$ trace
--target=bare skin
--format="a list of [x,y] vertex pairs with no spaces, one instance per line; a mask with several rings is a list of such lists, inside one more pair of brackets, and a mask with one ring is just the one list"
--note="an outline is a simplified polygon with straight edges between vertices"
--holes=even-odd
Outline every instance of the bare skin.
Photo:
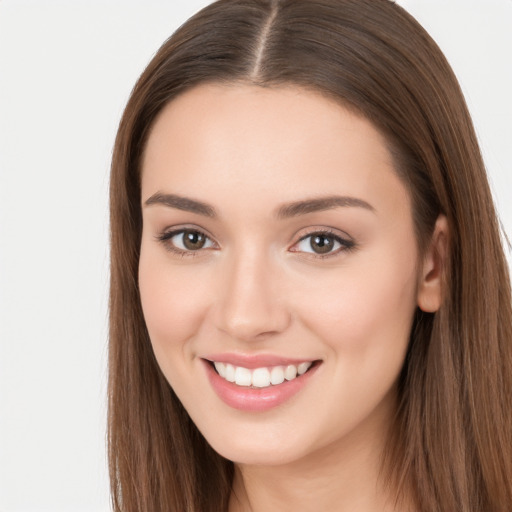
[[[151,131],[143,161],[142,186],[143,230],[139,274],[142,305],[155,356],[166,377],[200,431],[218,453],[235,462],[236,474],[229,512],[298,511],[394,512],[393,493],[379,478],[382,454],[396,407],[396,382],[405,358],[414,310],[436,311],[441,301],[440,257],[447,230],[445,218],[439,217],[428,253],[418,255],[408,191],[396,173],[384,139],[371,123],[321,95],[292,87],[269,89],[240,85],[202,85],[180,96],[164,109]],[[233,406],[211,383],[226,381],[213,366],[232,357],[270,357],[278,360],[291,358],[313,364],[300,381],[306,383],[292,396],[263,411],[239,401]],[[235,382],[224,386],[229,392],[244,386]],[[403,505],[399,512],[412,512],[415,508]]]
[[[306,512],[314,512],[320,510],[341,512],[378,510],[382,512],[391,512],[395,510],[389,491],[380,483],[378,471],[380,463],[383,440],[379,434],[380,424],[389,418],[378,417],[386,412],[384,405],[375,416],[373,423],[368,423],[366,432],[358,431],[348,436],[336,446],[331,445],[292,464],[273,466],[252,466],[238,465],[235,477],[234,490],[228,512],[240,512],[273,510],[287,512],[298,510]],[[394,394],[394,389],[389,397],[390,401]]]

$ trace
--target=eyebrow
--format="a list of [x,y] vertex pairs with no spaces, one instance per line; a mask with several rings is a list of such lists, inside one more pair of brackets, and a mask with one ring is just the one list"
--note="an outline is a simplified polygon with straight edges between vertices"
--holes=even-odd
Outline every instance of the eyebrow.
[[284,219],[307,214],[315,212],[328,210],[340,207],[358,207],[366,209],[372,212],[375,212],[374,207],[367,202],[361,199],[353,197],[332,195],[331,196],[302,200],[286,204],[280,207],[277,211],[277,218]]
[[189,198],[180,196],[173,194],[166,194],[159,192],[157,192],[144,202],[145,206],[158,205],[162,205],[194,213],[208,217],[216,217],[217,215],[215,209],[211,206],[203,202]]
[[[279,207],[276,212],[277,219],[284,219],[332,209],[340,207],[359,207],[375,213],[374,207],[364,200],[354,197],[334,195],[330,196],[301,200],[285,204]],[[161,205],[193,213],[212,218],[217,217],[217,213],[214,207],[204,202],[174,194],[165,194],[158,191],[145,201],[144,206]]]

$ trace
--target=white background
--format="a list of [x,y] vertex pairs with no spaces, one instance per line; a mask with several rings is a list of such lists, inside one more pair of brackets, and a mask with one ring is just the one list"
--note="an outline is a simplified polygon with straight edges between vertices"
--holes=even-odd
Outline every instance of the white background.
[[[105,412],[108,257],[107,194],[110,156],[117,124],[134,81],[162,42],[193,12],[207,4],[208,0],[153,1],[0,0],[0,512],[109,511],[105,448]],[[460,80],[474,118],[505,230],[512,235],[512,98],[512,0],[404,0],[400,2],[423,23],[444,50]]]

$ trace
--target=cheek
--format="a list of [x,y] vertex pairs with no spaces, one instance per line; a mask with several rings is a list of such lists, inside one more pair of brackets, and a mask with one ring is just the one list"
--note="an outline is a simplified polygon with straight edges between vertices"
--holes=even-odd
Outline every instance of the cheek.
[[169,265],[164,256],[154,255],[142,249],[139,267],[139,285],[142,305],[145,321],[156,356],[160,360],[160,353],[181,349],[181,345],[194,335],[206,310],[206,303],[208,299],[205,282],[201,275],[189,265]]
[[[303,321],[310,332],[323,342],[327,350],[326,362],[330,371],[330,381],[334,383],[332,396],[324,395],[316,402],[315,411],[331,427],[325,438],[336,438],[341,430],[347,432],[372,414],[380,403],[385,403],[385,397],[391,392],[402,367],[408,346],[415,307],[416,277],[413,258],[399,260],[389,259],[387,264],[347,266],[325,281],[317,280],[315,287],[311,287],[301,294],[300,305]],[[333,398],[336,403],[343,403],[342,409],[333,404]]]
[[299,305],[304,313],[303,317],[310,328],[318,333],[335,350],[366,358],[369,350],[378,353],[389,353],[390,349],[396,348],[401,354],[408,342],[416,303],[416,277],[414,265],[414,253],[409,257],[389,258],[386,262],[382,261],[372,264],[359,260],[357,266],[347,266],[323,283],[317,281],[315,288],[310,288],[301,296],[308,298]]

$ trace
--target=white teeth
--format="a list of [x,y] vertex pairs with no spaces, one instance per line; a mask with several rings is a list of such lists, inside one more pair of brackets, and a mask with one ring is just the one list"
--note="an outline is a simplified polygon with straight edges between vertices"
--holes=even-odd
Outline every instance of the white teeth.
[[298,375],[302,375],[310,368],[312,363],[310,362],[305,362],[298,365],[297,370]]
[[293,365],[288,365],[285,370],[284,375],[286,380],[293,380],[295,377],[296,379],[297,371],[297,367]]
[[285,380],[283,367],[279,366],[272,368],[271,372],[270,373],[270,381],[272,385],[276,385],[281,384]]
[[215,368],[221,377],[226,378],[226,366],[224,363],[220,362],[215,362],[214,364]]
[[233,382],[240,386],[246,387],[265,388],[271,385],[278,385],[282,383],[286,380],[289,381],[304,374],[312,366],[312,362],[304,362],[297,365],[277,366],[268,368],[263,367],[252,370],[242,367],[238,367],[228,363],[214,362],[215,369],[220,376],[229,382]]
[[235,368],[234,366],[230,364],[226,364],[226,372],[225,379],[229,382],[235,382]]
[[259,388],[268,387],[271,383],[269,370],[266,368],[257,368],[252,373],[252,385]]
[[235,383],[240,386],[251,386],[252,382],[251,376],[252,378],[251,372],[249,369],[242,367],[236,367],[235,374]]

